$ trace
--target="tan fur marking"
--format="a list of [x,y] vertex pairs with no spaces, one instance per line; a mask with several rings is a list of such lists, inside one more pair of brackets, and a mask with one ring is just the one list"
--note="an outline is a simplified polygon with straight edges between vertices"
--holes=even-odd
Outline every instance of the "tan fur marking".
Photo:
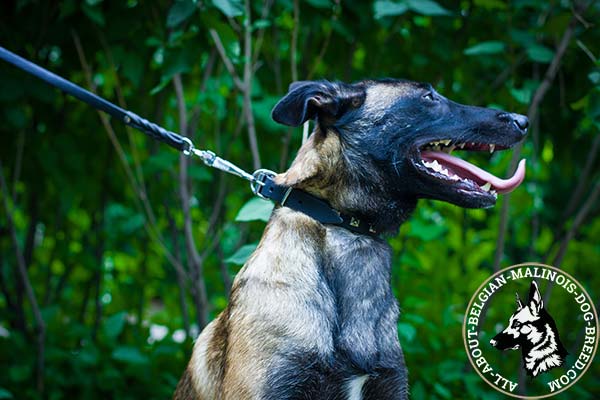
[[345,201],[348,184],[348,178],[345,174],[344,161],[342,157],[342,145],[336,132],[323,133],[318,126],[307,141],[301,148],[296,158],[287,172],[276,177],[276,183],[291,186],[304,190],[316,196],[329,201],[335,208],[343,208]]
[[388,107],[390,106],[401,97],[409,95],[413,89],[410,85],[387,85],[373,85],[366,90],[367,94],[364,106],[367,110],[381,114],[383,116],[386,112]]

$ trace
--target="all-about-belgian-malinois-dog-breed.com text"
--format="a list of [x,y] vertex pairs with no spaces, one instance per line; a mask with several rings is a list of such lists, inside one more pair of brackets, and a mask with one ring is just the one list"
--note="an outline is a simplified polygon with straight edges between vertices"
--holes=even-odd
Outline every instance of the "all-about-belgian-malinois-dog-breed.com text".
[[268,400],[315,399],[364,400],[403,399],[408,397],[407,371],[397,333],[399,308],[390,288],[391,249],[380,236],[397,233],[399,227],[411,214],[420,198],[437,199],[470,208],[492,207],[498,194],[511,191],[524,180],[524,160],[512,178],[504,180],[450,154],[453,150],[488,151],[507,149],[524,139],[528,125],[527,117],[497,110],[457,104],[440,95],[430,85],[401,80],[364,80],[353,84],[324,81],[295,82],[271,112],[274,120],[286,125],[298,126],[310,119],[316,119],[316,127],[288,170],[274,178],[275,184],[324,200],[341,215],[350,216],[347,226],[325,223],[284,205],[275,208],[258,247],[235,278],[227,308],[202,331],[195,344],[191,360],[175,392],[174,399],[231,400],[261,399]]

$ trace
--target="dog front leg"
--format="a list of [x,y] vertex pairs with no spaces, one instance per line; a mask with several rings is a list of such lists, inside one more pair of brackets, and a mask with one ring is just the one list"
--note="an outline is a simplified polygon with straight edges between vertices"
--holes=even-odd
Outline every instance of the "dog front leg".
[[379,400],[383,399],[390,400],[406,400],[408,397],[408,388],[406,370],[387,369],[382,371],[378,371],[375,375],[370,375],[366,382],[364,384],[362,391],[363,395],[362,400]]

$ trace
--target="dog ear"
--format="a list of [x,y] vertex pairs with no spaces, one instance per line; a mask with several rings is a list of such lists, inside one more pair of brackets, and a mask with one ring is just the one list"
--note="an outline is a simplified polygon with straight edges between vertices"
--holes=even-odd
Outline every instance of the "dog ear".
[[517,311],[520,311],[524,306],[520,298],[518,293],[515,293],[516,295]]
[[530,287],[529,296],[529,302],[528,307],[529,305],[530,310],[534,316],[537,316],[539,312],[543,307],[543,300],[539,291],[537,283],[533,280]]
[[360,90],[354,85],[349,85],[322,80],[320,81],[303,81],[295,82],[290,85],[288,93],[277,103],[272,111],[272,118],[279,123],[290,126],[299,126],[308,120],[318,117],[323,120],[338,119],[349,107],[358,107],[364,100],[365,94],[364,90]]

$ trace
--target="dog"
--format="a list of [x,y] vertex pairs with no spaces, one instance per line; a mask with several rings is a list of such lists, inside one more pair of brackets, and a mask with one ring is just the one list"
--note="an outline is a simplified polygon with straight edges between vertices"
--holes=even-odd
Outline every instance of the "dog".
[[408,395],[407,371],[397,332],[399,308],[391,288],[391,249],[381,235],[393,235],[410,215],[420,198],[436,199],[471,208],[492,207],[498,195],[514,189],[524,178],[523,162],[512,179],[502,180],[450,154],[451,150],[490,151],[507,149],[524,139],[529,121],[525,116],[452,102],[434,90],[431,85],[404,80],[382,79],[348,83],[324,81],[304,81],[291,84],[289,91],[274,107],[272,114],[274,121],[290,126],[298,126],[313,118],[316,122],[315,129],[286,172],[275,176],[276,183],[321,199],[339,213],[352,216],[350,224],[368,223],[369,231],[363,234],[334,224],[322,223],[306,214],[281,205],[275,207],[258,247],[235,278],[228,305],[224,311],[203,330],[195,343],[191,359],[176,389],[174,399],[230,400],[263,399],[291,400],[310,399],[345,400],[406,399]]
[[543,301],[536,282],[532,281],[530,288],[528,302],[526,307],[516,293],[517,310],[510,316],[508,325],[505,329],[490,340],[490,344],[499,350],[516,349],[521,349],[524,368],[529,376],[534,377],[551,369],[562,366],[568,353],[560,340],[559,333],[554,320],[544,307]]

